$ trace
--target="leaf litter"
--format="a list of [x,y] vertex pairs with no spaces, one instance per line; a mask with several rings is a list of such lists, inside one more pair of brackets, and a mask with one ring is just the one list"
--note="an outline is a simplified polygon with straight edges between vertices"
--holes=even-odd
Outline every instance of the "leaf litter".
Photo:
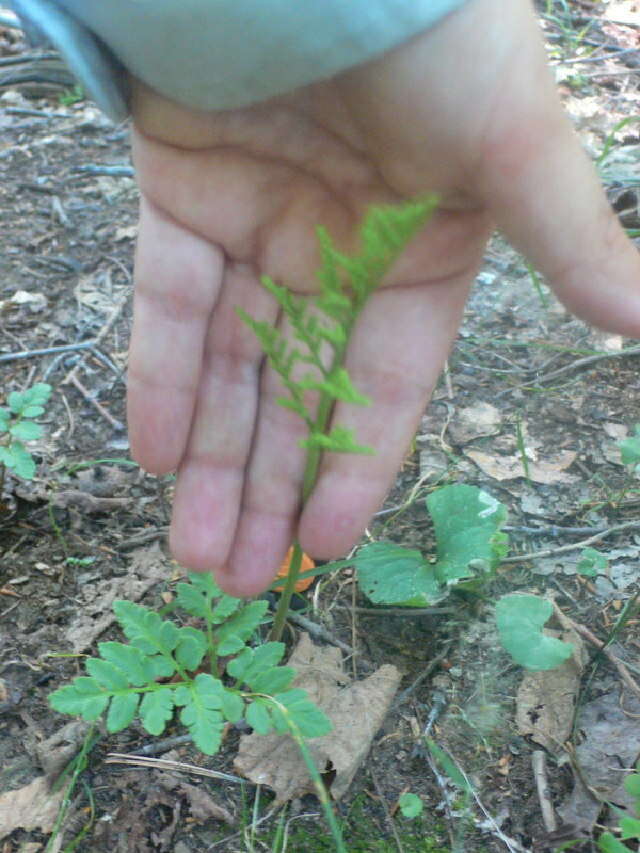
[[[382,666],[371,675],[359,681],[352,681],[344,671],[340,649],[315,646],[307,634],[302,635],[288,662],[298,673],[292,685],[306,690],[310,698],[331,720],[333,728],[330,734],[309,741],[308,748],[320,772],[330,774],[332,780],[329,787],[331,795],[336,801],[344,795],[371,748],[372,742],[388,711],[402,676],[395,666],[388,664]],[[313,784],[295,741],[288,735],[263,735],[251,734],[242,736],[234,766],[237,771],[257,784],[266,785],[275,791],[278,804],[314,791]]]

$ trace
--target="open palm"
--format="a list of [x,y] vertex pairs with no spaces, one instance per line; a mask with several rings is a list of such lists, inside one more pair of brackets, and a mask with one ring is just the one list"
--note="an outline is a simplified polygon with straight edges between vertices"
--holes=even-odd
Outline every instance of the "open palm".
[[[133,453],[144,467],[159,474],[178,469],[171,538],[174,555],[188,567],[213,570],[225,590],[250,595],[266,587],[295,535],[314,557],[336,557],[353,545],[390,486],[448,352],[487,237],[495,221],[554,282],[563,301],[588,319],[630,335],[640,330],[640,261],[617,225],[557,103],[527,0],[514,0],[506,12],[500,0],[475,0],[462,12],[385,57],[330,81],[250,109],[214,114],[190,113],[138,85],[135,98],[135,157],[143,199],[136,265],[136,296],[129,373],[129,421]],[[313,291],[318,260],[314,231],[322,223],[343,248],[352,248],[355,229],[369,204],[401,200],[434,189],[443,199],[434,220],[413,242],[359,317],[346,362],[356,387],[374,400],[371,408],[339,408],[335,418],[378,452],[374,457],[327,454],[311,498],[300,515],[299,494],[304,461],[298,442],[304,431],[296,416],[275,404],[282,389],[264,362],[257,342],[234,313],[237,305],[258,318],[281,323],[276,305],[258,282],[264,273],[300,293]]]

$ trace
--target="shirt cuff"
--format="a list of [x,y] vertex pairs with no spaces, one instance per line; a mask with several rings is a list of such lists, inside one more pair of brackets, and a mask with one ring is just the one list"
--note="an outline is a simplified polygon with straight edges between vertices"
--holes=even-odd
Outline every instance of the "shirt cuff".
[[314,4],[305,0],[108,0],[12,0],[16,12],[44,34],[58,48],[89,93],[113,120],[122,120],[128,113],[128,97],[125,68],[159,93],[179,103],[197,109],[228,109],[246,106],[332,76],[399,45],[464,4],[465,0],[318,0]]

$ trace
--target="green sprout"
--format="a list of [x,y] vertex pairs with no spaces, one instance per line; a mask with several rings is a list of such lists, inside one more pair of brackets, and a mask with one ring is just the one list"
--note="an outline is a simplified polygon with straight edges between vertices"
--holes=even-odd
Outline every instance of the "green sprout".
[[33,420],[43,414],[51,393],[51,386],[45,383],[37,383],[23,392],[13,391],[7,397],[8,408],[0,408],[0,494],[4,483],[5,473],[7,469],[22,479],[33,479],[36,469],[36,463],[25,444],[38,439],[42,436],[42,426]]
[[[298,297],[266,276],[261,281],[278,303],[293,331],[294,341],[288,341],[280,330],[267,322],[256,320],[239,308],[237,312],[258,338],[272,369],[279,375],[286,393],[276,400],[280,405],[295,412],[305,423],[308,435],[300,442],[306,453],[301,499],[304,505],[314,488],[322,454],[328,452],[371,454],[373,449],[359,444],[352,430],[331,422],[334,405],[337,401],[369,406],[370,401],[354,387],[344,363],[350,337],[358,316],[397,258],[432,215],[437,199],[432,195],[426,199],[401,205],[371,207],[360,229],[360,251],[352,256],[338,251],[327,231],[320,227],[317,231],[322,265],[317,275],[321,287],[318,295],[309,299]],[[288,577],[275,617],[271,639],[280,640],[301,564],[302,550],[297,540],[294,544]],[[314,410],[307,405],[309,391],[318,392],[318,402]],[[302,376],[293,375],[302,368]]]

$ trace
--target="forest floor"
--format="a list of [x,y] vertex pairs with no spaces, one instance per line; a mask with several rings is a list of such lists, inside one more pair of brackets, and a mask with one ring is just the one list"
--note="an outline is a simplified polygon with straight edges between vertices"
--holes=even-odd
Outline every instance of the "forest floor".
[[[621,783],[640,755],[640,619],[635,603],[640,590],[640,481],[621,461],[619,445],[640,421],[639,343],[592,330],[566,312],[516,253],[496,235],[476,284],[455,350],[384,510],[367,533],[433,554],[433,532],[423,498],[444,482],[477,485],[509,507],[510,556],[478,595],[451,596],[443,612],[421,614],[371,606],[357,590],[352,569],[327,575],[308,593],[306,617],[354,652],[345,666],[360,678],[389,663],[403,676],[387,717],[337,808],[349,851],[550,851],[578,838],[574,851],[595,851],[598,836],[618,819],[608,804],[628,807]],[[278,812],[269,789],[206,778],[185,770],[166,771],[104,762],[108,753],[140,754],[154,740],[137,724],[114,736],[98,728],[85,770],[77,777],[61,827],[54,826],[63,801],[49,786],[84,741],[88,728],[50,710],[47,694],[76,675],[99,639],[117,639],[110,606],[117,597],[164,607],[184,574],[165,547],[173,482],[148,476],[128,461],[124,404],[138,192],[130,171],[128,128],[113,126],[63,78],[57,84],[3,60],[25,56],[18,32],[0,30],[0,397],[46,380],[54,389],[41,438],[32,445],[38,472],[30,482],[6,476],[0,500],[0,852],[7,853],[67,850],[138,853],[271,850],[330,851],[333,845],[314,795],[299,796]],[[637,2],[558,2],[540,11],[551,60],[564,101],[585,146],[594,159],[609,149],[598,165],[612,203],[634,238],[640,230],[640,14]],[[511,590],[553,597],[577,646],[573,672],[527,674],[500,648],[495,625],[494,602]],[[241,733],[231,729],[219,754],[210,759],[183,742],[169,743],[158,757],[232,774]],[[423,728],[444,697],[430,734],[468,778],[473,794],[466,799],[421,746]],[[577,569],[585,544],[595,546],[607,561],[598,578],[586,577]],[[419,795],[425,809],[411,821],[396,806],[404,791]],[[605,656],[596,641],[609,642]]]

